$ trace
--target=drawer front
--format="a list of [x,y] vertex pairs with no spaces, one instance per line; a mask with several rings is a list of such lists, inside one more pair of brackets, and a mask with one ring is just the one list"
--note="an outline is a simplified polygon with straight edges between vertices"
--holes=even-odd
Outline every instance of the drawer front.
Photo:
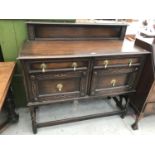
[[64,72],[50,73],[38,74],[34,74],[30,75],[31,82],[31,86],[30,86],[32,91],[31,100],[36,101],[56,100],[68,99],[69,98],[81,97],[85,95],[86,93],[86,89],[87,83],[86,78],[87,80],[87,72],[85,71],[78,71],[74,72]]
[[33,71],[31,72],[35,71],[42,72],[47,72],[51,70],[59,70],[66,69],[74,71],[81,69],[87,69],[88,67],[88,62],[87,60],[71,59],[73,60],[68,59],[64,60],[60,59],[62,60],[48,60],[32,61],[31,63],[31,61],[27,63],[28,71]]
[[93,71],[92,84],[91,91],[91,95],[109,95],[116,94],[125,93],[129,91],[135,91],[135,89],[139,68],[131,67],[132,68],[126,67],[122,68],[108,69],[107,70],[101,69],[95,70]]
[[126,66],[132,67],[130,66],[140,65],[142,60],[142,57],[138,56],[140,57],[129,57],[123,58],[125,57],[121,58],[114,57],[108,58],[109,57],[100,58],[95,60],[94,67],[97,66],[103,66],[105,68],[116,66],[123,66],[121,65]]
[[155,82],[152,86],[151,90],[148,97],[147,102],[155,102]]

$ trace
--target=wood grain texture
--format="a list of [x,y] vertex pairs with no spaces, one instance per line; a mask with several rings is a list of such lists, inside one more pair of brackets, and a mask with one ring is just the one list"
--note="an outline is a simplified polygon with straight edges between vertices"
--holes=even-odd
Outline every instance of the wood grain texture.
[[[44,64],[46,65],[46,70],[53,69],[57,69],[70,68],[74,68],[74,63],[76,63],[76,68],[83,67],[88,67],[88,61],[84,61],[75,59],[69,59],[65,61],[60,60],[62,61],[52,61],[44,60]],[[43,62],[43,60],[39,61],[30,61],[30,66],[29,64],[30,70],[41,70],[41,66]]]
[[41,58],[39,59],[52,58],[65,58],[84,57],[95,57],[105,55],[103,56],[114,55],[123,55],[138,54],[142,54],[149,53],[149,52],[139,47],[135,47],[133,42],[125,40],[124,42],[117,40],[101,40],[97,41],[29,41],[25,42],[25,43],[21,52],[18,58],[19,59],[36,59]]
[[[62,72],[55,72],[39,74],[33,74],[30,76],[31,80],[30,84],[31,90],[29,93],[29,96],[31,96],[32,100],[37,101],[53,100],[57,100],[69,98],[73,98],[83,96],[86,94],[86,88],[87,82],[86,80],[87,76],[87,72],[82,71],[78,71],[66,72],[60,71]],[[59,84],[63,85],[62,86],[62,88],[60,91],[57,86]]]
[[109,57],[105,58],[107,57],[101,58],[96,59],[95,64],[95,66],[101,66],[105,65],[105,61],[109,60],[108,61],[107,67],[112,66],[121,65],[125,65],[129,66],[130,61],[131,62],[131,66],[133,65],[140,64],[141,62],[141,57],[139,56],[133,56],[135,55],[126,57],[125,56],[120,58],[119,57],[114,59],[111,58],[113,57]]
[[[136,67],[131,67],[133,68],[127,67],[117,67],[119,68],[95,69],[94,68],[92,79],[91,94],[93,95],[97,95],[102,94],[102,95],[106,94],[110,95],[112,93],[124,92],[124,93],[133,90],[131,91],[135,91],[135,87],[137,79],[137,75],[140,74],[139,69]],[[115,84],[113,86],[113,80],[115,80]]]
[[0,111],[4,103],[5,98],[7,94],[11,81],[11,80],[13,76],[13,72],[15,67],[15,62],[0,62]]
[[126,33],[127,24],[123,23],[78,23],[59,23],[45,22],[39,23],[41,22],[28,22],[27,25],[29,33],[29,40],[83,40],[106,39],[118,39],[122,40],[124,39],[125,31]]
[[55,26],[47,25],[43,25],[45,26],[39,25],[41,26],[37,25],[39,26],[35,26],[35,37],[38,38],[74,38],[82,38],[83,34],[85,35],[85,38],[96,37],[105,38],[112,37],[119,38],[120,36],[121,27],[120,26],[111,28],[107,26],[103,28],[104,27],[95,27],[91,25],[91,26],[84,28],[86,27],[80,26],[66,26],[66,24],[63,28],[62,25],[53,25]]

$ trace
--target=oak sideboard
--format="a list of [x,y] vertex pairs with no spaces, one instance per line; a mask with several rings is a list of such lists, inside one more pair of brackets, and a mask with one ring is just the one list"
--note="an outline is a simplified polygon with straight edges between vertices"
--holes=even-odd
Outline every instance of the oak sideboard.
[[[127,24],[123,23],[62,23],[40,22],[29,22],[27,24],[29,39],[24,44],[18,58],[22,64],[27,100],[31,115],[33,132],[37,134],[37,128],[71,122],[100,117],[104,116],[119,115],[123,118],[126,114],[128,105],[131,101],[134,104],[138,97],[135,95],[141,86],[140,80],[144,73],[144,70],[147,66],[148,61],[151,56],[150,52],[140,47],[135,46],[133,41],[131,41],[124,39],[126,31]],[[89,100],[95,98],[99,98],[102,97],[113,97],[119,110],[106,113],[100,113],[82,116],[78,117],[74,117],[47,122],[36,122],[36,115],[37,109],[41,106],[62,102],[78,100]],[[126,104],[124,105],[121,100],[124,96],[126,100]]]

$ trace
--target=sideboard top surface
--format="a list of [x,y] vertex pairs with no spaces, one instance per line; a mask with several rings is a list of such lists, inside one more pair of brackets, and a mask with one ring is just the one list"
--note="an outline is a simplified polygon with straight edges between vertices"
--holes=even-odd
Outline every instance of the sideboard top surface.
[[127,26],[129,25],[125,22],[108,21],[98,22],[72,22],[74,23],[70,22],[52,22],[48,21],[50,22],[46,21],[47,22],[43,21],[45,22],[41,21],[27,21],[26,24],[30,24],[37,25],[39,24],[44,25],[50,25],[48,24],[53,25],[73,25],[73,26],[77,25],[81,25],[85,26],[87,25],[91,25],[98,26],[96,25],[101,26],[101,25],[104,26],[120,26],[118,25],[123,26]]
[[19,59],[29,59],[56,58],[60,58],[89,57],[107,56],[116,55],[122,55],[141,54],[146,54],[150,52],[134,45],[134,41],[129,41],[125,39],[123,42],[119,40],[104,40],[84,41],[36,41],[26,41],[18,58]]

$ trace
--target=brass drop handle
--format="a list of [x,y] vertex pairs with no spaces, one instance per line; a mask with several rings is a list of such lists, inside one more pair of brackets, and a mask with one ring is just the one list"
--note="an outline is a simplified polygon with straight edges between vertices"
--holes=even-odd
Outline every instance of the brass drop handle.
[[73,61],[72,66],[74,69],[75,72],[78,65],[75,61],[74,63]]
[[48,66],[44,63],[43,62],[40,66],[40,67],[42,70],[42,72],[45,72],[45,70],[47,67]]
[[63,84],[59,83],[60,84],[56,84],[58,85],[56,86],[59,92],[61,92],[63,88]]
[[112,86],[115,87],[116,83],[116,81],[117,80],[113,79],[111,81]]
[[108,59],[107,61],[106,59],[104,62],[104,68],[108,68],[107,67],[109,63]]
[[133,62],[132,59],[129,59],[129,65],[128,63],[129,67],[131,67]]

